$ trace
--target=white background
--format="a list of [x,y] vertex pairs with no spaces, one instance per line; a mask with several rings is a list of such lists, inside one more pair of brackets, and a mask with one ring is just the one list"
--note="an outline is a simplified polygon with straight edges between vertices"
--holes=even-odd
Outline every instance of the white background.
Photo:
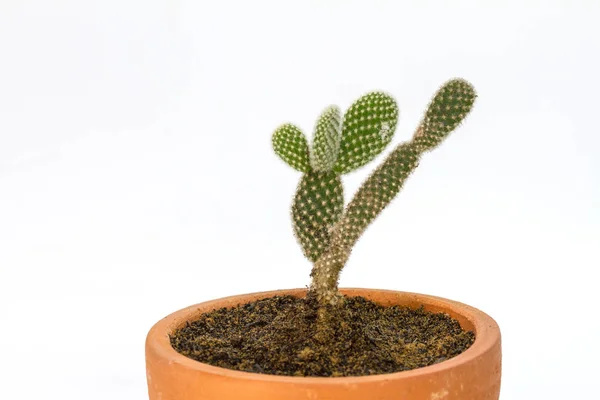
[[[398,198],[360,240],[342,277],[341,286],[388,288],[434,294],[472,304],[493,316],[502,328],[504,358],[502,400],[594,398],[598,393],[598,279],[593,277],[600,266],[599,47],[600,2],[594,1],[359,1],[163,1],[32,1],[0,0],[0,383],[2,399],[122,400],[146,399],[143,344],[147,330],[160,318],[184,306],[227,295],[308,285],[310,266],[294,241],[288,210],[299,176],[273,155],[269,136],[279,123],[293,121],[310,134],[319,111],[333,102],[344,109],[367,90],[381,89],[394,94],[402,111],[394,143],[409,139],[432,93],[448,78],[459,76],[472,81],[480,94],[473,114],[443,147],[427,155]],[[347,194],[353,193],[375,163],[344,178]]]

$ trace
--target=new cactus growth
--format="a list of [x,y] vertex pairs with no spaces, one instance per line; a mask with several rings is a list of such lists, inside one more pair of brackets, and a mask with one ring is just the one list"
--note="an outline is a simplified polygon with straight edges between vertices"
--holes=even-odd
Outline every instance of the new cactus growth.
[[366,94],[353,103],[341,119],[339,107],[331,106],[325,109],[318,119],[310,146],[307,139],[299,128],[291,124],[284,124],[275,131],[272,142],[276,154],[293,168],[303,172],[291,209],[294,231],[305,256],[313,263],[312,280],[309,291],[324,306],[337,304],[342,297],[338,292],[338,282],[340,274],[350,255],[352,248],[365,230],[398,193],[406,180],[418,165],[422,155],[438,146],[462,121],[470,111],[477,96],[471,84],[461,79],[452,79],[444,84],[435,94],[411,140],[399,144],[369,176],[345,208],[341,176],[362,167],[379,155],[392,140],[399,114],[395,100],[384,92],[374,92]]

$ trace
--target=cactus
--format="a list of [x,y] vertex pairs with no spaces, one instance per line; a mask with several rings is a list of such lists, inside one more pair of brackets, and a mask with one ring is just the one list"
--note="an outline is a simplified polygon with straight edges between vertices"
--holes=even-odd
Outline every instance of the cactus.
[[314,263],[311,275],[310,293],[324,306],[337,304],[341,298],[337,288],[340,273],[350,255],[352,248],[368,226],[387,206],[401,190],[406,180],[417,167],[423,154],[434,149],[462,122],[473,106],[476,94],[471,84],[461,79],[452,79],[444,84],[433,97],[411,140],[398,145],[370,175],[344,210],[341,175],[352,171],[364,165],[376,157],[392,139],[398,118],[398,109],[393,98],[383,92],[373,92],[359,98],[345,114],[340,128],[339,111],[336,107],[330,107],[323,112],[316,125],[313,143],[310,149],[298,128],[285,125],[275,132],[273,141],[276,152],[293,167],[305,173],[298,186],[292,209],[294,228],[305,255]]

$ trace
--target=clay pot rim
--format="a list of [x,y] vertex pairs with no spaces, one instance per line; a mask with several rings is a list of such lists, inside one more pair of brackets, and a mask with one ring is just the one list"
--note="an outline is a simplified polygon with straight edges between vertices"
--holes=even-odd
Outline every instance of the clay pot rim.
[[208,310],[245,303],[278,295],[290,295],[301,297],[306,294],[307,288],[293,288],[229,296],[196,304],[177,311],[160,320],[150,330],[146,339],[146,347],[151,348],[164,360],[170,364],[177,363],[188,369],[207,374],[235,379],[269,382],[315,384],[353,384],[413,378],[417,376],[428,375],[452,369],[484,354],[491,351],[500,340],[500,328],[494,319],[480,310],[466,304],[436,296],[416,293],[382,289],[358,288],[340,288],[340,292],[349,296],[361,296],[369,298],[369,294],[384,293],[402,296],[423,304],[427,309],[428,305],[436,308],[443,307],[445,312],[450,311],[467,321],[475,332],[476,339],[469,349],[451,359],[432,365],[412,370],[392,373],[363,376],[331,377],[303,377],[263,374],[240,371],[214,366],[191,359],[177,352],[170,344],[169,334]]

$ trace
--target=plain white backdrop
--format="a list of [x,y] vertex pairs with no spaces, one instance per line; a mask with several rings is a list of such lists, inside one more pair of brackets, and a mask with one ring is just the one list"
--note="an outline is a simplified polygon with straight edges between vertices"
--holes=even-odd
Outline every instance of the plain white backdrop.
[[[479,97],[472,115],[441,148],[427,155],[400,195],[366,233],[356,247],[342,277],[341,286],[386,288],[433,294],[468,303],[492,315],[502,327],[504,353],[502,400],[597,398],[599,347],[598,290],[600,259],[600,133],[598,128],[600,5],[597,1],[235,1],[0,1],[0,388],[5,399],[116,400],[146,399],[143,343],[150,325],[174,310],[202,301],[233,294],[308,285],[310,265],[302,255],[292,233],[288,207],[300,176],[272,154],[270,136],[279,123],[293,121],[310,134],[318,113],[331,103],[345,108],[366,91],[378,89],[394,94],[402,111],[393,144],[409,139],[436,87],[451,77],[465,77],[478,88]],[[376,162],[344,178],[347,196],[354,192]]]

